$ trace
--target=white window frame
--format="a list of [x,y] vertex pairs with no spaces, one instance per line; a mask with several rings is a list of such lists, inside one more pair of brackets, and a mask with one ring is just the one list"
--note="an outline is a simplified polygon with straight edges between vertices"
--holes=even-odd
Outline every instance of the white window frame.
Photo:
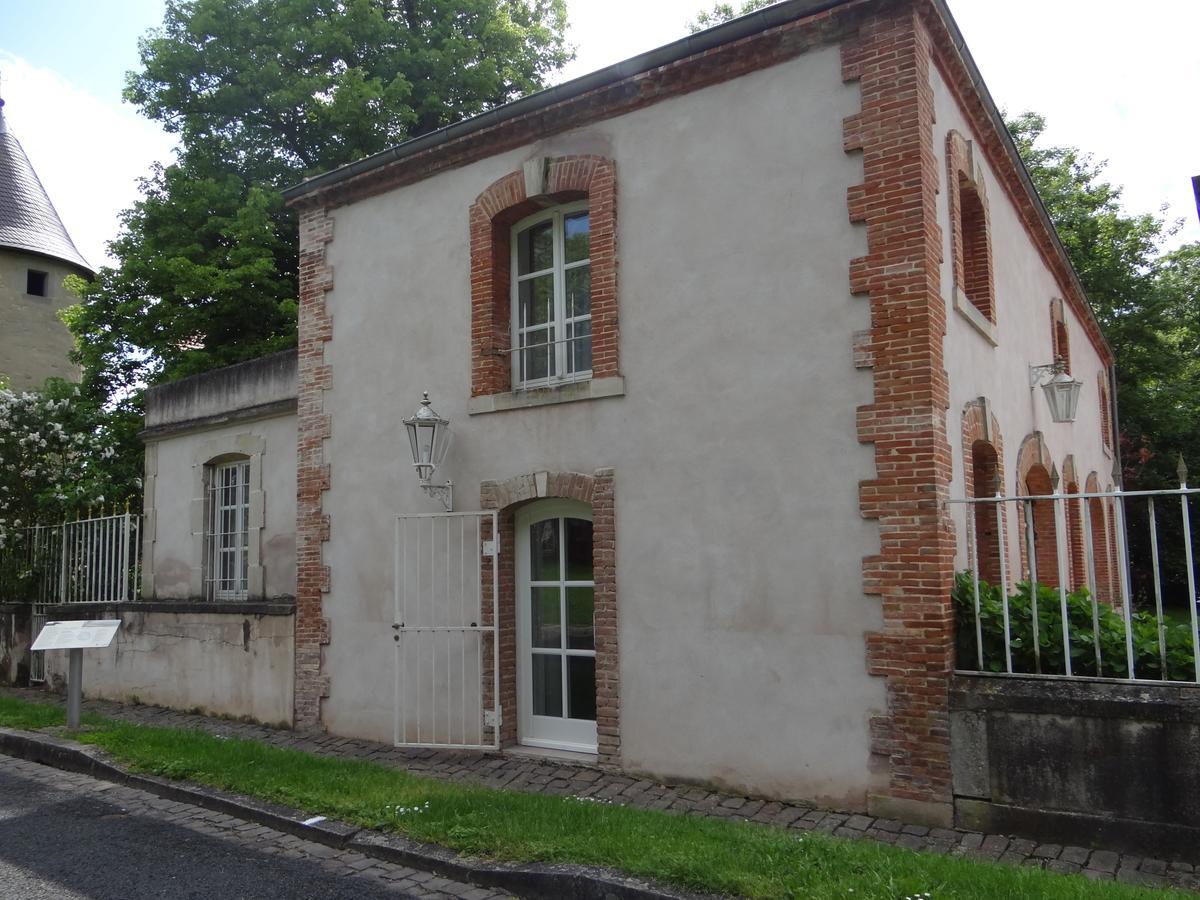
[[[583,581],[567,579],[565,529],[563,520],[570,518],[593,522],[593,511],[589,505],[578,501],[547,498],[518,509],[515,519],[516,621],[518,640],[518,742],[527,746],[593,754],[597,752],[597,719],[575,719],[568,716],[569,691],[567,662],[570,657],[596,657],[595,647],[589,650],[569,648],[567,638],[568,613],[566,603],[567,588],[575,587],[596,588],[594,579]],[[560,592],[560,648],[532,647],[530,602],[531,590],[536,587],[557,588]],[[560,716],[533,715],[532,657],[536,653],[561,658],[560,668],[562,711]],[[529,530],[532,524],[552,519],[559,530],[559,578],[547,581],[531,580]]]
[[[206,548],[204,582],[206,599],[218,601],[243,601],[249,597],[251,484],[251,459],[243,457],[212,464],[208,469],[207,508],[205,527],[205,540]],[[233,531],[220,528],[226,513],[231,513],[235,523]],[[223,475],[230,472],[237,472],[231,484],[223,484]],[[223,576],[228,570],[236,573],[231,579]],[[235,586],[228,586],[232,580]]]
[[[549,387],[592,379],[592,368],[567,373],[568,343],[578,339],[566,337],[567,327],[586,322],[591,326],[592,319],[590,297],[587,315],[568,317],[566,313],[566,273],[576,268],[589,267],[591,258],[565,263],[565,237],[564,218],[589,209],[588,200],[582,200],[553,207],[522,219],[511,228],[510,240],[511,344],[512,383],[515,390]],[[518,286],[523,282],[553,273],[554,311],[551,320],[545,325],[522,328]],[[546,221],[552,222],[553,260],[551,268],[518,275],[519,234],[529,228]],[[522,379],[523,339],[526,332],[543,330],[548,326],[553,332],[554,375],[535,379]],[[590,330],[588,339],[590,348],[595,333]],[[589,216],[589,247],[590,243],[590,220]]]

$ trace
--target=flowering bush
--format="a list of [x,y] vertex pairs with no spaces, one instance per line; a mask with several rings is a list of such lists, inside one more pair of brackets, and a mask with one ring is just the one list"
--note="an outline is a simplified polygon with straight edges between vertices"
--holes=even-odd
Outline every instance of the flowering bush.
[[0,385],[0,550],[9,545],[20,530],[32,524],[50,524],[73,518],[88,508],[117,500],[108,462],[115,456],[117,443],[109,432],[105,416],[80,398],[77,386],[51,379],[41,391],[12,392]]

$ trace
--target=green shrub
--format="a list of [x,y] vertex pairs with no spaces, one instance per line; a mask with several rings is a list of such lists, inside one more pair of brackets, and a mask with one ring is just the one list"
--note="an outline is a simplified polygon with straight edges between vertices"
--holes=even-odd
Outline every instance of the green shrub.
[[[1097,603],[1094,620],[1092,598],[1085,587],[1068,593],[1067,600],[1072,675],[1128,677],[1125,623],[1121,613],[1104,603]],[[1013,671],[1024,673],[1064,674],[1061,597],[1058,588],[1037,584],[1037,645],[1039,653],[1034,653],[1033,605],[1030,582],[1022,580],[1008,600]],[[956,622],[956,645],[958,669],[1005,672],[1003,597],[999,587],[979,581],[979,616],[982,634],[983,664],[978,666],[973,583],[970,571],[957,574],[953,594]],[[1135,611],[1131,619],[1135,677],[1158,680],[1191,681],[1195,679],[1193,632],[1189,624],[1164,622],[1161,627],[1153,614]],[[1164,673],[1159,642],[1160,626],[1166,643],[1166,669]],[[1100,665],[1096,657],[1096,636],[1099,640]]]

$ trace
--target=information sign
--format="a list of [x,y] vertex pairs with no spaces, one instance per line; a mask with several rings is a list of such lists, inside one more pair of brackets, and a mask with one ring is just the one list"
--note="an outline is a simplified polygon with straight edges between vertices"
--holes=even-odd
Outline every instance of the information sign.
[[101,648],[109,646],[121,624],[121,620],[48,621],[30,648],[34,651]]

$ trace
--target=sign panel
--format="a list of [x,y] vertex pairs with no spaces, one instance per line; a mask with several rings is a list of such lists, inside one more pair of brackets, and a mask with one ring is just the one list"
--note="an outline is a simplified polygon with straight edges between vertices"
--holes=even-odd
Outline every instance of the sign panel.
[[92,648],[108,647],[121,624],[121,620],[48,621],[30,648],[35,651]]

